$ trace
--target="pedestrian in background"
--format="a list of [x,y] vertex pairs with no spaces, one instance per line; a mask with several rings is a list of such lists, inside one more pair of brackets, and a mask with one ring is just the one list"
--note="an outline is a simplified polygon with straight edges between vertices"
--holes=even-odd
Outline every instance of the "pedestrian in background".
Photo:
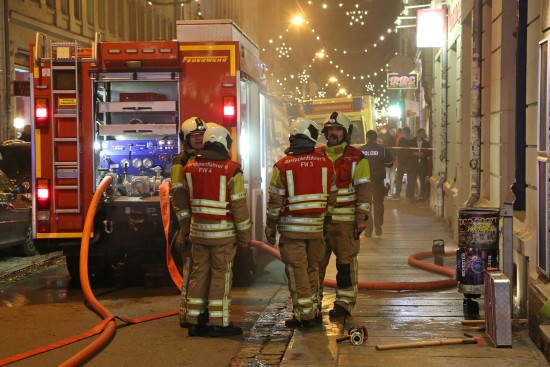
[[349,117],[339,112],[333,112],[329,117],[322,130],[327,141],[327,145],[317,149],[320,153],[327,156],[333,162],[336,173],[337,201],[325,238],[325,253],[319,268],[321,295],[322,300],[323,282],[332,252],[336,255],[336,299],[332,308],[329,312],[329,316],[334,317],[350,315],[356,303],[357,295],[358,268],[357,255],[359,251],[359,235],[364,231],[370,210],[371,194],[370,171],[368,161],[358,149],[350,145],[353,128]]
[[[404,175],[407,174],[407,188],[410,183],[410,178],[408,174],[410,169],[410,163],[412,155],[411,149],[415,143],[415,136],[411,134],[411,130],[407,125],[403,129],[403,136],[399,139],[397,144],[398,160],[398,166],[396,180],[396,190],[395,199],[399,200],[400,198],[403,180]],[[414,200],[414,196],[411,197],[407,196],[407,199]]]
[[208,123],[203,137],[203,148],[183,169],[184,177],[183,186],[187,194],[187,200],[182,208],[189,214],[183,216],[184,235],[189,234],[193,259],[186,302],[187,308],[188,336],[229,336],[242,334],[242,328],[231,325],[230,318],[231,291],[233,271],[232,267],[237,245],[247,247],[251,240],[251,222],[248,209],[243,174],[239,164],[230,160],[229,153],[232,143],[232,139],[228,130],[221,126],[213,123]]
[[294,312],[294,317],[285,321],[285,327],[313,327],[321,319],[319,299],[319,263],[324,252],[323,232],[324,228],[325,214],[332,211],[336,201],[336,192],[334,168],[329,158],[314,151],[319,134],[319,130],[315,122],[299,118],[290,127],[289,148],[284,151],[286,155],[275,163],[269,189],[269,197],[267,205],[267,224],[265,230],[267,242],[275,246],[277,228],[280,234],[279,245],[281,259],[284,263]]
[[377,143],[377,134],[373,129],[366,132],[367,143],[359,148],[368,160],[370,169],[372,199],[372,216],[370,213],[365,232],[366,237],[372,237],[373,227],[376,235],[381,237],[382,233],[382,227],[384,220],[384,197],[388,194],[384,183],[386,179],[386,169],[393,167],[394,162],[393,157],[389,150],[382,145]]
[[25,125],[19,139],[26,142],[31,142],[31,126],[29,125]]
[[[414,199],[420,201],[427,199],[427,177],[431,175],[432,157],[431,145],[426,139],[427,135],[424,128],[417,129],[416,137],[413,142],[416,144],[411,149],[410,174],[408,174],[407,195],[408,198],[412,197]],[[415,191],[417,179],[418,179],[420,188],[418,197],[415,197]]]
[[[387,131],[382,137],[382,143],[393,157],[396,156],[394,147],[396,146],[397,142],[397,128],[392,125],[388,125]],[[387,196],[392,196],[395,192],[395,184],[396,168],[395,164],[390,167],[386,167],[386,181],[389,185],[389,191]]]

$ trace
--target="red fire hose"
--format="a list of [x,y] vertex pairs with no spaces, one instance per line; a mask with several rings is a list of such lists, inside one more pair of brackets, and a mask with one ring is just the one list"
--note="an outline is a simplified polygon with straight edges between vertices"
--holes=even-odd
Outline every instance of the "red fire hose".
[[[428,290],[452,287],[456,286],[456,280],[449,279],[421,282],[359,282],[357,286],[361,289],[374,290],[394,290],[398,291],[409,290]],[[433,257],[432,251],[426,251],[409,255],[408,263],[412,266],[442,274],[454,277],[454,271],[448,268],[424,262],[422,259]],[[281,258],[278,250],[262,242],[253,240],[251,246],[264,250],[280,260]],[[325,286],[335,288],[337,284],[335,280],[325,278],[323,283]],[[446,255],[455,255],[454,251],[446,252]]]
[[[87,214],[83,230],[80,254],[80,278],[83,294],[93,310],[102,317],[102,321],[88,331],[42,347],[5,358],[0,361],[0,366],[4,366],[96,335],[101,334],[96,340],[64,362],[59,366],[74,366],[81,365],[95,354],[109,342],[116,332],[115,318],[129,324],[135,324],[179,314],[179,310],[149,316],[137,319],[132,319],[113,315],[110,311],[97,300],[91,289],[88,276],[88,259],[89,241],[93,223],[99,200],[105,190],[112,183],[112,177],[108,175],[102,180],[93,197]],[[166,241],[166,259],[170,275],[175,285],[181,290],[182,282],[182,277],[177,268],[172,257],[169,240],[170,212],[169,183],[165,181],[160,187],[160,203]],[[428,290],[456,286],[456,280],[452,279],[423,282],[358,282],[359,289],[380,290]],[[454,277],[454,270],[428,263],[420,260],[434,256],[430,250],[410,255],[407,262],[413,266]],[[262,242],[253,240],[251,244],[255,247],[263,250],[280,260],[280,253],[277,249]],[[330,287],[336,287],[336,280],[324,279],[324,285]],[[446,255],[454,255],[454,252],[447,252]]]

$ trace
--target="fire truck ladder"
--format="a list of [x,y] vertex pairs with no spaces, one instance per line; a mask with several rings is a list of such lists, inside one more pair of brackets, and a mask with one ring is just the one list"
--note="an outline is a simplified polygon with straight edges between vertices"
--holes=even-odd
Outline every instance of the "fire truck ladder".
[[51,57],[52,103],[53,118],[52,135],[53,161],[53,208],[55,213],[80,213],[81,209],[80,172],[81,165],[80,144],[80,120],[79,116],[80,106],[79,102],[78,43],[74,42],[52,42],[50,52]]

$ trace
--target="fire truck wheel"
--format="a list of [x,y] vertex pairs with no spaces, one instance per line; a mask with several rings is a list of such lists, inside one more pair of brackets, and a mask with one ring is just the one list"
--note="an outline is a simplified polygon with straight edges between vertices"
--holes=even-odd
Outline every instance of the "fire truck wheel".
[[27,257],[29,256],[33,256],[36,252],[36,248],[35,248],[32,236],[32,227],[29,225],[26,231],[25,239],[24,242],[17,247],[16,251],[18,255]]
[[[90,282],[103,282],[112,280],[113,276],[113,269],[108,264],[106,260],[103,256],[90,256],[88,260],[88,274]],[[66,263],[68,271],[72,279],[77,281],[80,279],[79,266],[79,256],[66,256]]]

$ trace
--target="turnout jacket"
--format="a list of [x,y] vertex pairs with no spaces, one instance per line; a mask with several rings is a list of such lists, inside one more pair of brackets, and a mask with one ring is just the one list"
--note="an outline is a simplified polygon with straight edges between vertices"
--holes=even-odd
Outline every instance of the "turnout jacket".
[[318,152],[328,157],[333,162],[336,174],[337,198],[337,202],[332,215],[332,222],[360,222],[365,221],[370,208],[372,195],[371,192],[370,168],[367,160],[363,155],[361,151],[345,142],[334,146],[324,146],[317,149]]
[[171,170],[171,177],[170,192],[172,199],[171,204],[178,221],[180,223],[180,227],[183,231],[182,225],[185,225],[181,221],[185,212],[183,208],[186,198],[186,193],[183,187],[183,168],[187,163],[191,159],[195,156],[196,152],[194,149],[185,149],[178,154],[172,161]]
[[239,164],[230,160],[226,155],[213,150],[203,150],[183,168],[183,186],[186,193],[183,208],[182,218],[184,235],[189,234],[191,242],[206,245],[218,245],[234,243],[238,240],[242,242],[251,242],[251,222],[247,205],[242,171]]
[[310,153],[298,150],[294,151],[287,149],[287,155],[275,163],[269,187],[269,196],[267,206],[267,224],[273,228],[276,224],[279,232],[289,238],[302,239],[322,238],[325,213],[331,213],[336,201],[335,173],[332,162],[327,157],[316,152],[312,145]]

